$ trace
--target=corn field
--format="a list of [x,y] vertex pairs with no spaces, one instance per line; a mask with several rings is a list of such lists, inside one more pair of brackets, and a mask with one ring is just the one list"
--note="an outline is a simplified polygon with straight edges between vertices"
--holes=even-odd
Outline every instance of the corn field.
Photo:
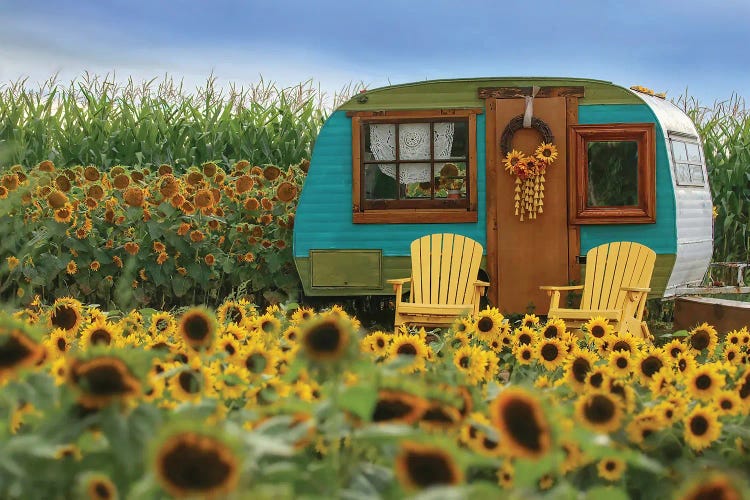
[[283,89],[262,81],[247,88],[220,89],[213,78],[191,93],[179,82],[167,77],[160,82],[153,80],[138,85],[132,81],[122,85],[105,78],[87,76],[64,87],[53,78],[33,90],[25,79],[0,86],[0,165],[34,165],[49,159],[60,167],[95,165],[106,169],[119,164],[137,167],[157,166],[166,162],[180,171],[216,159],[228,164],[244,159],[254,164],[291,165],[309,157],[314,140],[325,117],[324,94],[309,82]]
[[714,232],[714,260],[727,262],[736,261],[745,262],[750,261],[750,231],[748,227],[750,208],[750,113],[743,98],[736,95],[725,101],[717,102],[711,107],[707,107],[685,94],[678,99],[677,104],[687,112],[696,125],[703,141],[714,205],[717,213]]

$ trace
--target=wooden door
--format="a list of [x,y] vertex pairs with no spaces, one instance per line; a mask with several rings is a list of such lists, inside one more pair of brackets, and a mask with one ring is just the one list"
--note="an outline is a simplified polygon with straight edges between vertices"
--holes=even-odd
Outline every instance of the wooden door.
[[[569,257],[576,253],[570,252],[567,210],[567,128],[566,124],[570,117],[566,112],[566,101],[577,104],[576,100],[563,97],[536,98],[533,105],[533,115],[546,123],[551,129],[558,152],[558,159],[546,170],[543,212],[534,219],[521,221],[515,214],[514,199],[515,177],[505,171],[500,146],[501,135],[511,119],[525,112],[525,99],[487,99],[488,142],[493,139],[492,147],[488,147],[487,175],[488,247],[487,257],[494,287],[489,296],[504,313],[528,312],[530,305],[536,314],[547,314],[549,302],[546,292],[539,291],[539,285],[567,285],[569,281]],[[520,129],[513,137],[511,148],[531,155],[543,139],[535,129]]]

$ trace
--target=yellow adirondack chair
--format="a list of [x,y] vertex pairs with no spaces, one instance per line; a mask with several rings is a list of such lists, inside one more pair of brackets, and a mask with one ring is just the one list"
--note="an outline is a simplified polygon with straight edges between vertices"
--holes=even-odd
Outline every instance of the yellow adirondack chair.
[[[642,244],[631,242],[614,242],[593,248],[587,253],[584,285],[576,286],[541,286],[541,290],[546,290],[551,298],[548,316],[562,318],[569,327],[578,328],[594,316],[601,316],[608,319],[618,333],[629,332],[633,335],[649,339],[651,334],[642,318],[656,257],[655,252]],[[568,309],[559,307],[560,291],[583,290],[580,309]]]
[[[407,278],[387,280],[394,286],[396,302],[395,325],[445,326],[450,324],[457,318],[466,314],[478,312],[480,296],[490,284],[476,279],[482,257],[483,249],[479,243],[467,237],[448,233],[428,235],[413,241],[410,248],[411,256],[412,276]],[[410,282],[410,302],[401,301],[403,286]]]

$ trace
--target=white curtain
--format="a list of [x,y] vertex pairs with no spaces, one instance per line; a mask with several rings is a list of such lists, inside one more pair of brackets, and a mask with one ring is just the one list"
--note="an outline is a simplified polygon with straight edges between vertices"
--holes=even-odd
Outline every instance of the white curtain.
[[[430,159],[429,123],[405,123],[399,125],[399,160]],[[370,131],[371,150],[375,160],[381,161],[395,160],[395,124],[370,124]],[[434,159],[449,159],[451,153],[454,131],[454,123],[450,122],[433,123]],[[405,184],[431,181],[430,164],[419,164],[401,163],[399,173],[400,183]],[[380,171],[392,178],[396,179],[396,164],[380,165]],[[435,172],[439,173],[444,163],[435,163]]]

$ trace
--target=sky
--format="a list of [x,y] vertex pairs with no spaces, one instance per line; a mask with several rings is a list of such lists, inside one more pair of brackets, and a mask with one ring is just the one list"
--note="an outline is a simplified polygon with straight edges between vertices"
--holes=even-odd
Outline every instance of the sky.
[[308,1],[170,0],[0,0],[0,84],[28,77],[28,83],[42,82],[57,72],[59,81],[67,82],[87,72],[140,81],[169,74],[191,88],[204,84],[212,74],[220,85],[249,85],[262,79],[286,86],[312,80],[330,95],[350,83],[362,82],[366,88],[431,79],[491,76],[565,76],[603,79],[624,86],[643,85],[674,98],[686,92],[706,104],[729,98],[733,92],[750,99],[750,0],[578,0],[489,1],[467,0],[312,0]]

